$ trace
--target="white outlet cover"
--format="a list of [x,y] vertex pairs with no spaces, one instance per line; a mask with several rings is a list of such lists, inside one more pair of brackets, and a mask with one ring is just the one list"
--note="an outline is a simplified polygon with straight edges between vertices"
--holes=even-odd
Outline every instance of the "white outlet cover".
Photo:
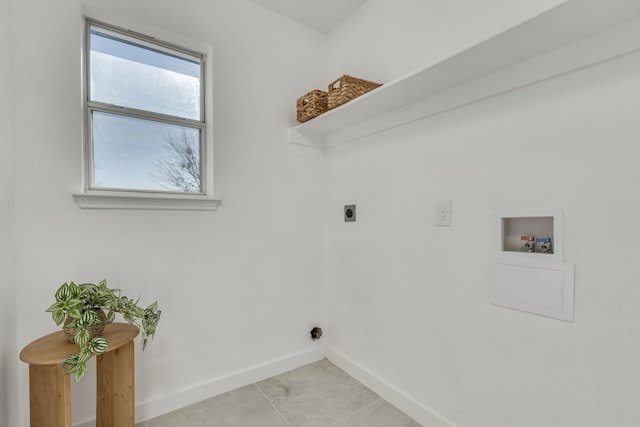
[[451,200],[443,200],[436,203],[434,211],[434,222],[436,226],[451,226],[451,218],[452,204]]

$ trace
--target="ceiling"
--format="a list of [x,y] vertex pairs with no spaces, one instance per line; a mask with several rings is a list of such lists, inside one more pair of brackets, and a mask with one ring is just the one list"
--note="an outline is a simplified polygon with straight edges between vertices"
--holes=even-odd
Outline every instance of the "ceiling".
[[292,19],[326,34],[329,32],[350,14],[363,4],[367,0],[258,0],[253,0],[254,2]]

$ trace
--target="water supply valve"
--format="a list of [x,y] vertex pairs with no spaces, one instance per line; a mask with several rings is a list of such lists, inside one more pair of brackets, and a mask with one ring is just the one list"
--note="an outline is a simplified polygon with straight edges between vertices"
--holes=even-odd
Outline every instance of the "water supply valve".
[[531,253],[534,252],[535,244],[536,240],[535,236],[522,235],[521,237],[521,241],[524,241],[524,250]]
[[311,339],[315,341],[316,340],[320,339],[320,338],[322,335],[322,330],[321,328],[316,326],[315,328],[314,326],[310,332]]
[[552,246],[550,237],[540,237],[535,239],[537,244],[538,242],[541,252],[547,253],[551,251]]

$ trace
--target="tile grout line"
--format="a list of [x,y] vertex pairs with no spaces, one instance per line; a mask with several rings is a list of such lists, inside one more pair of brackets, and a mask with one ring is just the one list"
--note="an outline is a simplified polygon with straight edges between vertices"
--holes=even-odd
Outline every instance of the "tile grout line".
[[332,423],[327,427],[329,427],[333,426],[340,422],[349,418],[363,411],[367,408],[383,400],[379,395],[378,398],[370,403],[351,413],[339,419]]
[[279,416],[291,427],[293,427],[293,426],[289,421],[268,397],[262,390],[257,383],[252,384],[255,386],[262,395],[269,403]]

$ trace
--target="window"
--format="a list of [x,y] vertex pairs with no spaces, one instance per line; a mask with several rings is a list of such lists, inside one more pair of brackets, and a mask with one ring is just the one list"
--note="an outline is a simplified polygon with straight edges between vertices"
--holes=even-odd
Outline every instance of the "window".
[[210,198],[211,191],[207,176],[211,169],[205,110],[206,57],[204,53],[182,47],[148,36],[87,18],[86,22],[84,59],[85,87],[85,194],[142,198],[174,197]]

